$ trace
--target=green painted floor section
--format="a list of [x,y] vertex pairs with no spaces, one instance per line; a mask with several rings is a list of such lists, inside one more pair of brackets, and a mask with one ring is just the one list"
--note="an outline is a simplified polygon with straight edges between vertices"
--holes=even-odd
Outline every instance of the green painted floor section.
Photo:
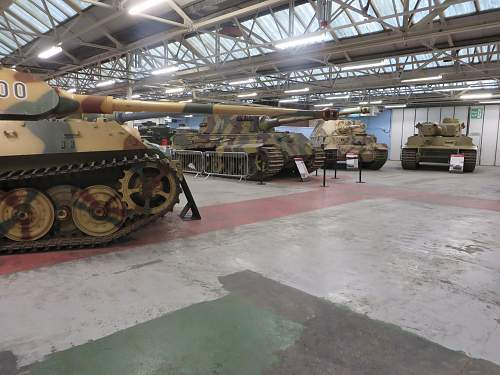
[[301,335],[303,327],[299,324],[285,319],[267,310],[262,309],[233,295],[229,295],[218,300],[194,305],[92,342],[50,355],[43,361],[29,366],[29,370],[32,375],[188,375],[224,374],[256,375],[273,365],[278,360],[276,353],[291,346]]

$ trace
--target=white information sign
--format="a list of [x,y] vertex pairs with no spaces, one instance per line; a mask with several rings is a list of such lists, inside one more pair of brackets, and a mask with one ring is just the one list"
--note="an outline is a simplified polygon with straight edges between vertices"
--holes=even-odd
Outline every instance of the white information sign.
[[452,154],[450,157],[450,164],[449,169],[450,173],[463,173],[464,161],[464,154]]
[[302,158],[294,158],[295,163],[300,174],[302,182],[303,181],[307,181],[310,179],[310,175],[304,162]]
[[348,153],[346,155],[346,169],[349,170],[354,170],[358,169],[358,154]]

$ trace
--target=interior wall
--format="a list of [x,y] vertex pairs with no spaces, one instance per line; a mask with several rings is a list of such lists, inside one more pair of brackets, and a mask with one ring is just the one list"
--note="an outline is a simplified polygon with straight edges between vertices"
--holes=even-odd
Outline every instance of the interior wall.
[[[415,125],[419,122],[423,122],[427,121],[440,123],[445,117],[451,117],[459,119],[463,123],[467,124],[467,118],[469,111],[469,107],[465,106],[459,106],[455,107],[443,107],[413,108],[395,109],[391,110],[390,141],[390,151],[389,156],[390,160],[400,160],[401,152],[401,147],[405,144],[407,137],[413,135],[415,130]],[[470,118],[469,123],[469,135],[478,147],[478,164],[490,166],[495,165],[500,167],[500,140],[499,136],[500,118],[500,105],[488,105],[484,106],[475,106],[472,108],[478,108],[482,114],[481,118]]]

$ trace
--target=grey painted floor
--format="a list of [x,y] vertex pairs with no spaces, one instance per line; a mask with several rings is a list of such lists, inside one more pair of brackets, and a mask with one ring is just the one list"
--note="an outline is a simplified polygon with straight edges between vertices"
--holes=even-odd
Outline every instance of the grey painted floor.
[[[385,195],[288,215],[279,215],[272,219],[140,246],[46,267],[0,276],[0,351],[15,353],[19,367],[41,360],[50,353],[88,342],[196,303],[217,299],[229,294],[218,278],[238,272],[250,270],[282,284],[346,307],[369,318],[392,324],[452,350],[463,351],[466,355],[500,364],[500,212],[492,209],[462,208],[438,203],[404,200]],[[366,172],[364,189],[387,188],[456,196],[460,200],[483,198],[500,201],[500,168],[479,167],[475,174],[457,175],[434,171],[402,171],[396,163],[389,163],[382,170]],[[229,204],[254,199],[284,196],[300,192],[322,194],[318,178],[306,184],[293,180],[281,180],[261,186],[251,182],[239,182],[213,178],[206,180],[189,177],[189,181],[200,207],[224,203]],[[354,195],[360,186],[354,183],[355,175],[344,171],[339,173],[341,180],[335,182],[329,178],[328,194],[335,196],[336,185],[344,187],[343,194],[351,188]],[[181,225],[175,217],[170,217],[158,224],[159,231]]]

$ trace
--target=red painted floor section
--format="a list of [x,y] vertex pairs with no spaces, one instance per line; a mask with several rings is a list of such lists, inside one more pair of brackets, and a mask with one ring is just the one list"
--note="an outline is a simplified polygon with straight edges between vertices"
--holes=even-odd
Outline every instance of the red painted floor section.
[[[259,222],[352,202],[368,199],[381,198],[387,198],[451,206],[462,208],[470,208],[500,211],[500,201],[465,197],[452,196],[425,192],[409,191],[381,186],[349,183],[333,184],[329,180],[329,187],[306,192],[297,193],[276,197],[258,199],[204,207],[200,209],[203,218],[202,221],[184,222],[177,218],[172,218],[167,222],[161,221],[137,233],[125,244],[118,244],[105,248],[97,249],[65,251],[29,254],[0,256],[0,275],[5,275],[17,272],[88,257],[99,254],[127,250],[137,246],[167,241]],[[315,178],[313,184],[318,183]]]

